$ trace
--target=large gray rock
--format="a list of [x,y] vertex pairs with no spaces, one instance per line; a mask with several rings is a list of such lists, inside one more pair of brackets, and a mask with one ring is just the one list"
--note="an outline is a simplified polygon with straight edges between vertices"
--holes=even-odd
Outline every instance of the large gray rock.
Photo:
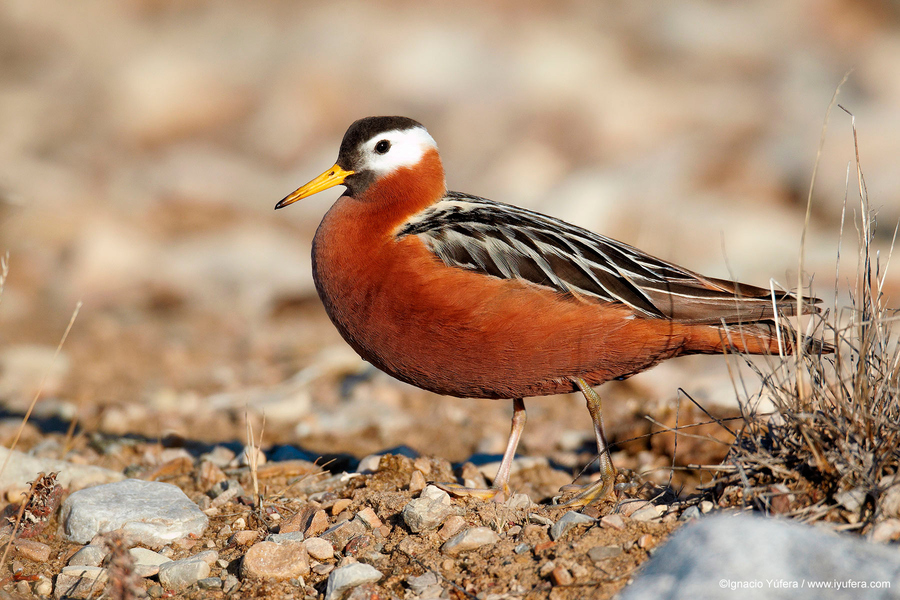
[[64,502],[61,511],[61,522],[66,536],[69,540],[81,543],[87,543],[97,534],[120,530],[131,543],[157,548],[189,535],[200,536],[208,525],[208,517],[177,487],[171,484],[130,479],[125,481],[92,487],[72,494]]
[[771,518],[740,516],[708,517],[685,526],[660,548],[635,580],[620,596],[620,600],[694,599],[777,598],[895,598],[900,581],[900,557],[895,548],[864,542],[857,538]]

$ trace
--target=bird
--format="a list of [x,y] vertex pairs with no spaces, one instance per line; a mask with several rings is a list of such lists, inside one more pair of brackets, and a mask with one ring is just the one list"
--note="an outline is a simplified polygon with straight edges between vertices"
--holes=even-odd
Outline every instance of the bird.
[[[791,353],[800,335],[775,320],[797,313],[799,300],[793,293],[708,277],[654,257],[630,245],[531,210],[448,189],[436,142],[420,122],[402,116],[365,117],[352,123],[342,139],[335,165],[276,203],[276,210],[340,184],[346,189],[321,219],[312,243],[312,268],[315,286],[329,318],[347,343],[365,360],[395,378],[436,394],[465,398],[505,399],[513,402],[511,431],[498,473],[489,489],[473,489],[450,483],[440,485],[449,492],[499,501],[510,496],[510,471],[526,421],[524,398],[580,391],[586,400],[598,448],[600,479],[584,487],[567,505],[582,507],[607,496],[614,488],[616,474],[603,428],[601,399],[592,386],[634,375],[675,356],[732,352],[755,354]],[[806,297],[800,303],[802,313],[816,312],[819,299]],[[828,343],[806,337],[810,351],[830,352]]]

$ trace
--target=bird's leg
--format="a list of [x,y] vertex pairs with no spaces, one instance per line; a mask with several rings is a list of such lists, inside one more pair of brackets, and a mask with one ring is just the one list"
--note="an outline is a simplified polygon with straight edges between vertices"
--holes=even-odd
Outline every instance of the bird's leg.
[[604,498],[612,491],[616,478],[616,471],[612,463],[606,438],[603,428],[602,419],[601,400],[598,394],[582,378],[573,378],[572,380],[582,393],[585,398],[589,412],[592,418],[597,445],[599,460],[599,465],[601,477],[598,481],[583,488],[581,492],[562,506],[584,507],[596,500]]
[[462,496],[472,496],[484,499],[493,499],[499,501],[510,497],[509,479],[513,462],[518,444],[527,419],[525,407],[523,398],[513,399],[513,414],[511,424],[511,430],[507,445],[497,474],[494,479],[492,487],[488,489],[469,488],[455,484],[435,484],[440,488],[453,495]]

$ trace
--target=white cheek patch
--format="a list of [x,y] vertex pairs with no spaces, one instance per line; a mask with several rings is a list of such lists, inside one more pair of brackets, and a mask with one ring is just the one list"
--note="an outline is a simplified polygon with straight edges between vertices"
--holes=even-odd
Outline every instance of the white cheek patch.
[[[427,151],[437,148],[435,141],[424,128],[418,127],[412,129],[387,131],[373,137],[361,146],[361,163],[364,169],[374,172],[376,176],[380,177],[388,174],[400,168],[413,166],[420,162]],[[374,148],[383,140],[390,142],[390,148],[385,154],[379,154]]]

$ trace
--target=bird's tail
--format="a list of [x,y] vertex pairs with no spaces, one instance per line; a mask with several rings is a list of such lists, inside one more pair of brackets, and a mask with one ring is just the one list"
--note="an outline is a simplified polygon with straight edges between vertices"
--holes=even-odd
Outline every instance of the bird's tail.
[[835,352],[835,347],[824,340],[803,335],[798,335],[797,331],[785,324],[777,326],[773,319],[748,323],[743,323],[712,325],[702,328],[693,328],[690,347],[705,348],[704,353],[728,350],[750,354],[793,354],[798,343],[802,343],[804,352],[810,354],[827,354]]

